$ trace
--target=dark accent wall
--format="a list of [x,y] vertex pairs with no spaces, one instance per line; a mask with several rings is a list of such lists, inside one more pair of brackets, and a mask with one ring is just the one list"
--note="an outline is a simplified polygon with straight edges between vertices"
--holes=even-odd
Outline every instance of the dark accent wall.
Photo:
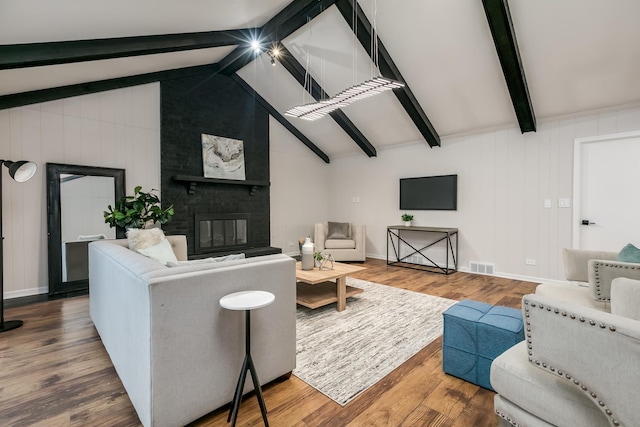
[[270,208],[269,187],[260,187],[254,195],[250,195],[251,186],[197,183],[195,194],[189,195],[185,184],[175,182],[171,179],[175,175],[203,176],[201,133],[243,140],[244,148],[246,179],[269,181],[269,116],[267,111],[251,96],[229,77],[216,74],[161,81],[161,198],[163,207],[174,204],[175,214],[171,222],[162,226],[167,234],[183,234],[187,235],[189,255],[193,254],[195,233],[194,217],[195,213],[213,212],[218,213],[251,213],[248,235],[250,247],[268,247],[270,242]]

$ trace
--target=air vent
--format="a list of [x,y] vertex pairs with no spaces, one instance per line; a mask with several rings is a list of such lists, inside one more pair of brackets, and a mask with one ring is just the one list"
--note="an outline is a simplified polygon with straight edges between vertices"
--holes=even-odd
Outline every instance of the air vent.
[[471,261],[470,264],[470,272],[473,273],[492,275],[494,274],[495,270],[495,264],[482,262]]

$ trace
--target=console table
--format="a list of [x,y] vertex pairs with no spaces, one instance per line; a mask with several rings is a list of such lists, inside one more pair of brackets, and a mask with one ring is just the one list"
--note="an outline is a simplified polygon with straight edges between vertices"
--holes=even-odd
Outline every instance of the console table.
[[[387,265],[395,265],[399,266],[444,274],[448,275],[453,272],[457,271],[458,249],[458,228],[429,227],[396,225],[387,227]],[[435,240],[418,249],[402,235],[407,232],[417,232],[435,234]],[[427,255],[426,250],[440,243],[444,243],[446,258],[444,266],[439,265],[435,262]],[[401,248],[403,245],[410,249],[408,254],[401,256]],[[425,262],[412,262],[408,259],[415,255]],[[393,250],[393,259],[390,260],[390,247]],[[453,261],[453,268],[450,267],[450,261]],[[453,242],[455,239],[455,250]]]

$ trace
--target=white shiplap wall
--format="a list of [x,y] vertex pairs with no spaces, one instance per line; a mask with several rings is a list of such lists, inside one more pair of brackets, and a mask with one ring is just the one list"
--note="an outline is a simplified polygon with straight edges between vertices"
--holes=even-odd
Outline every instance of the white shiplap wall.
[[275,120],[270,116],[270,211],[271,245],[282,249],[283,253],[294,255],[299,253],[298,239],[307,236],[313,237],[313,223],[323,221],[327,221],[329,210],[327,194],[335,190],[329,185],[329,177],[330,169],[327,165]]
[[[326,181],[328,220],[361,222],[367,225],[367,256],[386,258],[386,226],[400,223],[398,178],[458,173],[458,210],[454,212],[438,211],[415,211],[415,225],[452,227],[460,228],[459,268],[466,271],[470,261],[495,263],[497,275],[540,281],[547,279],[564,280],[561,249],[572,245],[572,209],[558,208],[557,199],[572,197],[573,146],[575,138],[640,130],[640,106],[538,121],[538,132],[521,134],[518,128],[496,130],[480,134],[443,138],[442,147],[430,149],[423,142],[387,150],[379,150],[376,158],[361,155],[332,159],[331,164],[314,173]],[[288,193],[284,189],[296,179],[288,175],[291,168],[287,154],[271,150],[272,165],[281,165],[281,171],[272,167],[272,225],[275,211],[284,215],[294,207],[311,199],[316,206],[320,198],[300,197],[300,191]],[[303,223],[310,225],[319,217],[315,212],[301,211],[294,219],[296,230],[287,231],[285,223],[271,229],[294,238]],[[310,169],[299,161],[315,166],[316,161],[312,154],[296,158],[296,170]],[[543,199],[553,199],[552,209],[543,208]],[[525,258],[536,259],[537,266],[525,265]],[[273,198],[274,191],[281,193],[277,200]],[[354,197],[360,199],[359,203],[352,202]]]
[[160,189],[160,84],[155,83],[0,111],[0,158],[15,160],[26,159],[38,163],[38,173],[30,181],[21,184],[14,182],[3,170],[4,295],[5,299],[48,292],[46,193],[46,162],[118,168],[126,169],[126,192],[131,194],[136,184],[148,189]]

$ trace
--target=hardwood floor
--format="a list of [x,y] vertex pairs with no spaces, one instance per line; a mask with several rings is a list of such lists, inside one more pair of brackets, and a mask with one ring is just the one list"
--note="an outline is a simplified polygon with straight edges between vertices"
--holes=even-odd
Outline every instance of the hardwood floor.
[[[0,426],[139,426],[140,422],[97,334],[89,317],[88,295],[5,309],[5,319],[22,319],[25,323],[23,327],[0,335]],[[441,367],[441,338],[439,338],[350,403],[342,407],[295,377],[265,386],[264,391],[271,426],[439,426],[444,427],[497,426],[497,419],[493,412],[494,393],[443,373]],[[370,259],[363,264],[367,269],[352,276],[384,284],[458,300],[470,299],[519,308],[522,295],[533,292],[534,283],[457,272],[448,276],[386,265],[385,261]],[[262,420],[255,395],[248,395],[241,405],[237,426],[261,426]],[[193,423],[194,426],[226,426],[227,409],[222,408]]]

